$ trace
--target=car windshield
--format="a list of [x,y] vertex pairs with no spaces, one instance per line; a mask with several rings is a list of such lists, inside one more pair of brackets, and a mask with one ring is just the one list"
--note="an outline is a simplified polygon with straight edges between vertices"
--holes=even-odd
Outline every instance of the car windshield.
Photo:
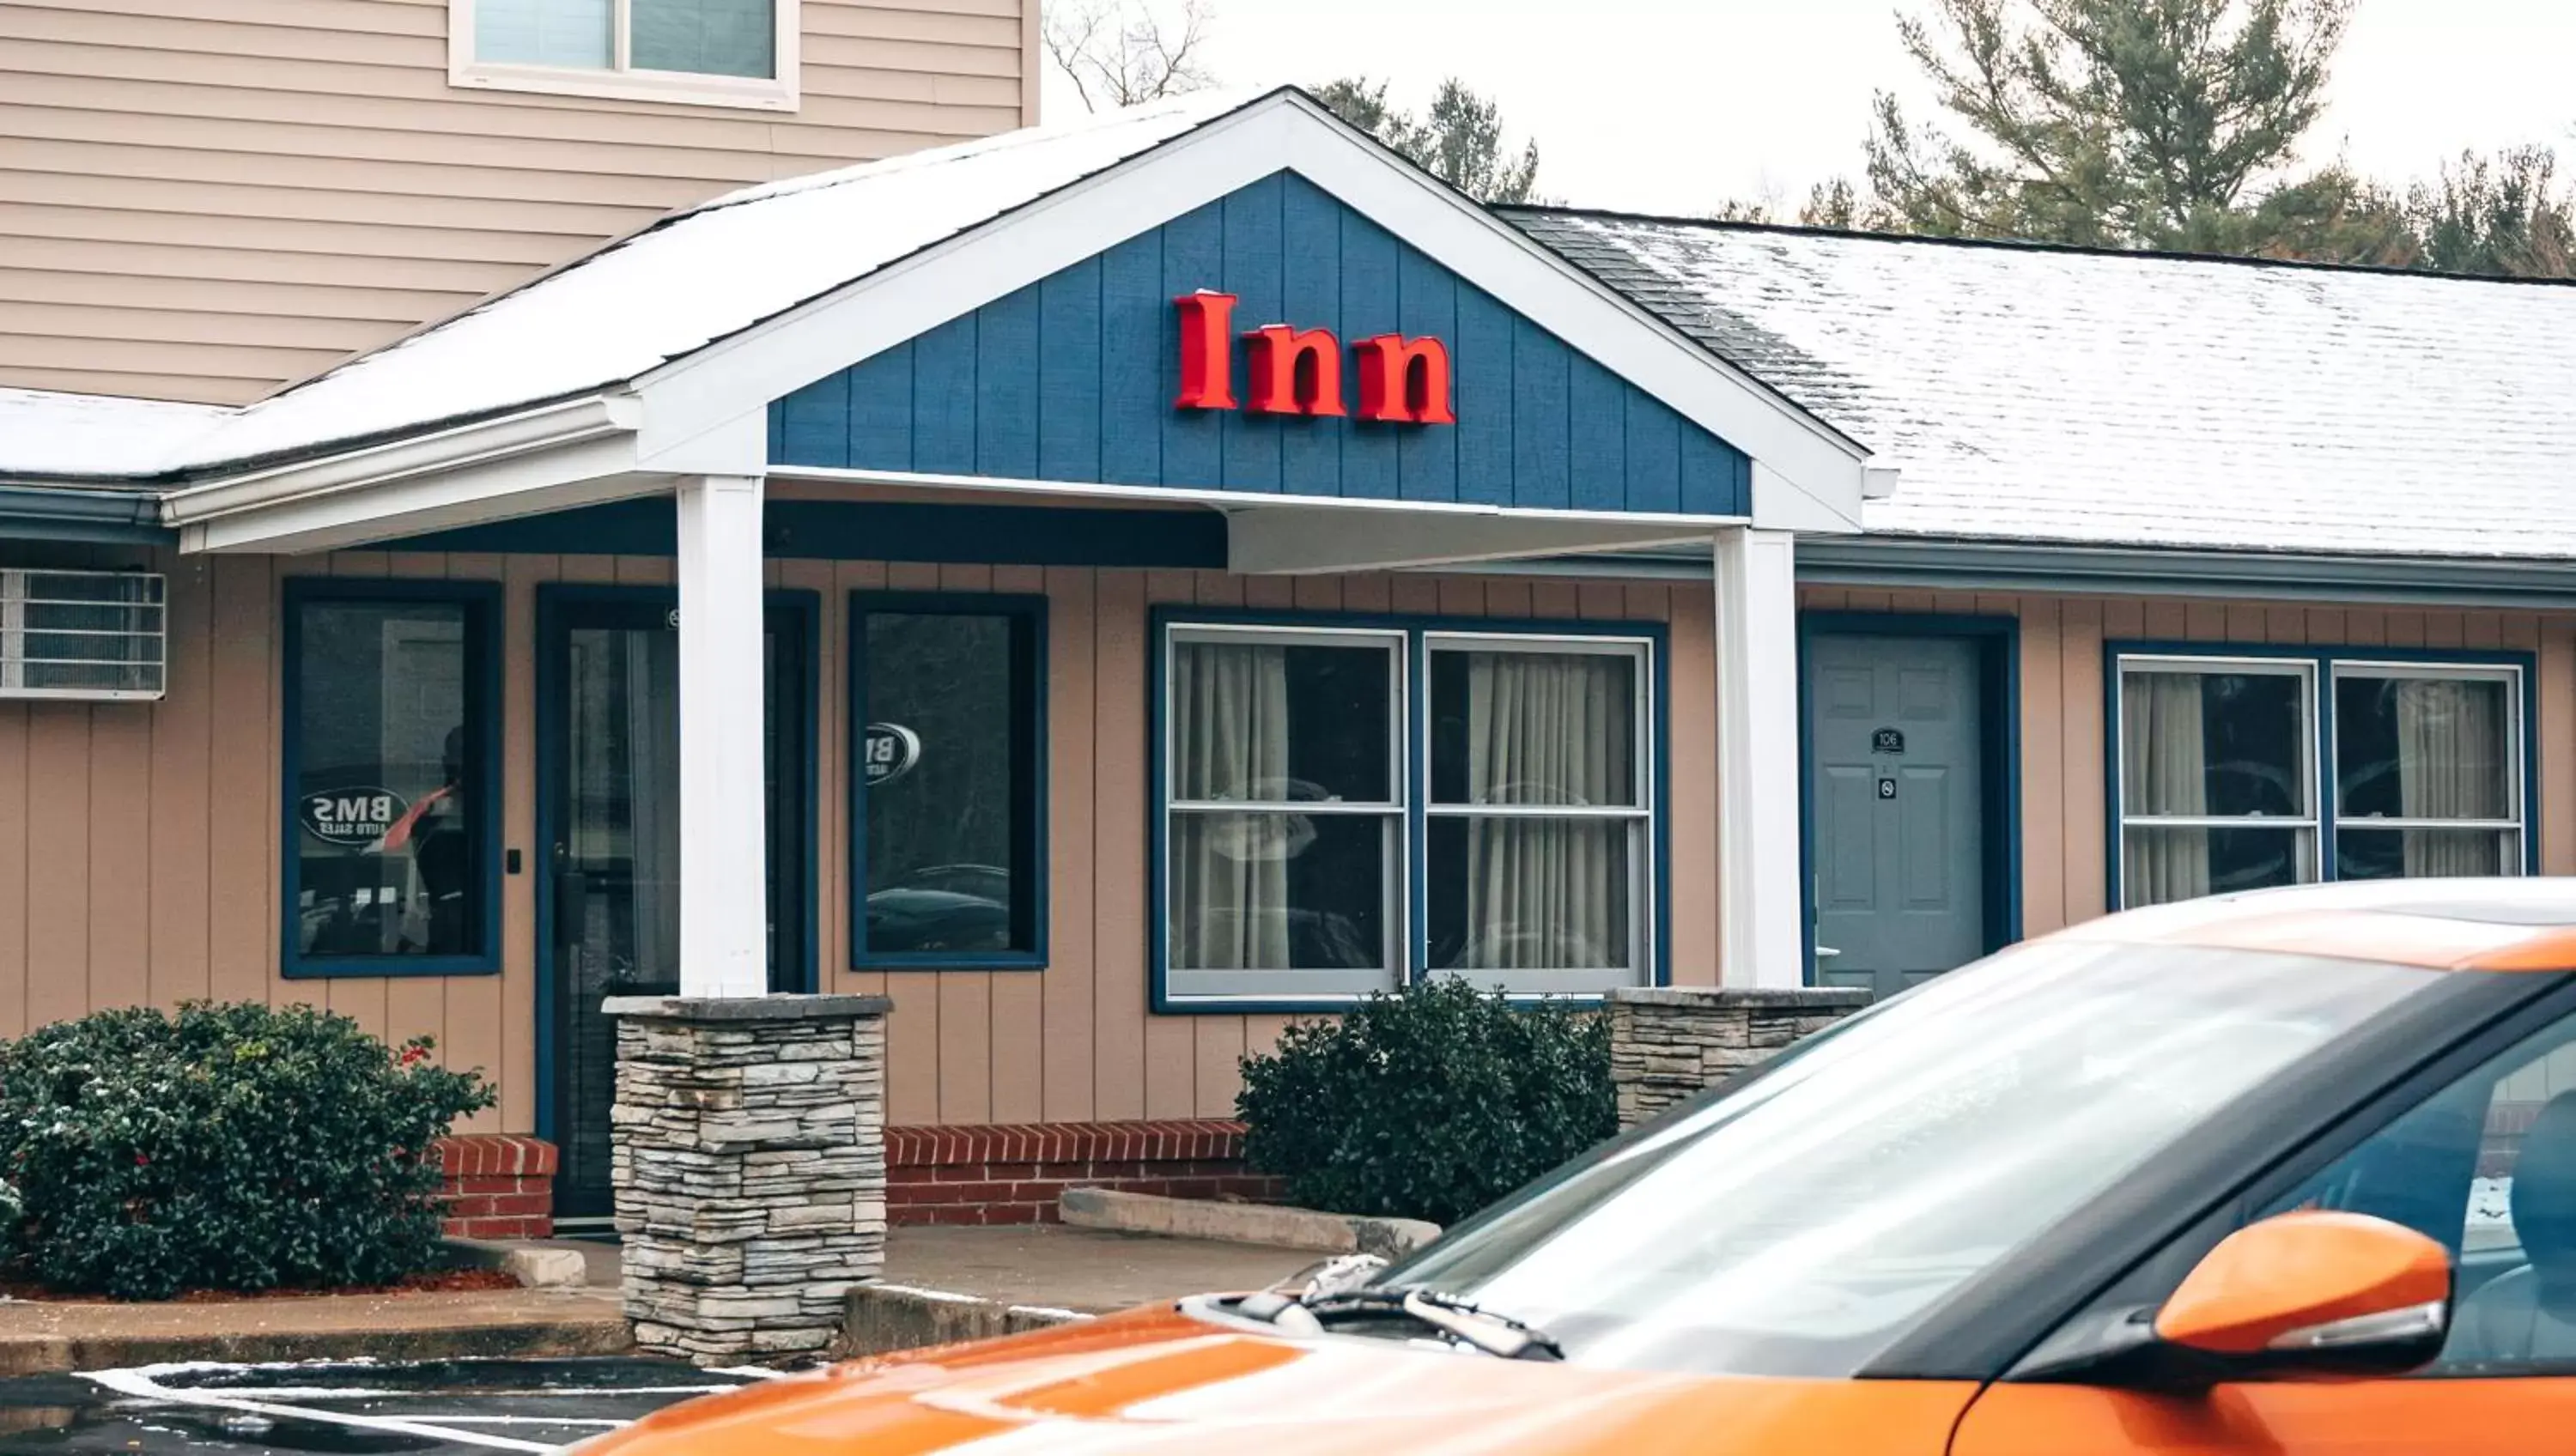
[[1531,1187],[1376,1281],[1434,1288],[1545,1328],[1579,1364],[1716,1373],[1849,1377],[1928,1317],[1944,1296],[2082,1208],[2124,1174],[2305,1053],[2438,979],[2422,969],[2281,955],[2062,940],[2023,946],[1942,978],[1802,1044],[1745,1087],[1685,1109]]

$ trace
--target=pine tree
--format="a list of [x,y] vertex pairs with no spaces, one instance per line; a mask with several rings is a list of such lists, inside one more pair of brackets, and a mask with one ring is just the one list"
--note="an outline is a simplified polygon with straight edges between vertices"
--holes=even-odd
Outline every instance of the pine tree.
[[1386,101],[1387,83],[1360,75],[1337,79],[1314,88],[1314,94],[1341,117],[1478,201],[1490,204],[1533,203],[1540,152],[1535,141],[1525,141],[1516,153],[1505,143],[1498,105],[1453,77],[1443,81],[1421,121]]
[[1974,141],[1956,141],[1910,119],[1892,94],[1878,94],[1867,154],[1867,177],[1889,221],[1911,232],[2186,250],[2258,249],[2264,188],[2295,161],[2297,144],[2323,111],[2328,65],[2351,12],[2352,0],[1934,0],[1933,18],[1900,18],[1900,40],[1932,81],[1937,103],[1971,130]]
[[2465,151],[2455,165],[2445,167],[2437,184],[2414,189],[2409,208],[2420,253],[2419,266],[2442,272],[2552,278],[2576,277],[2576,207],[2555,182],[2556,155],[2545,146],[2508,149],[2491,160]]

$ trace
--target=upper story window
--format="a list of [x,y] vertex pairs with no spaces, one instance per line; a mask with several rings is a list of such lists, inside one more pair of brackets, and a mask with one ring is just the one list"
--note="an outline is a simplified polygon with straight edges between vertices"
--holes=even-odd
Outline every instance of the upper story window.
[[779,110],[796,106],[797,0],[450,0],[450,67],[452,84],[483,88]]

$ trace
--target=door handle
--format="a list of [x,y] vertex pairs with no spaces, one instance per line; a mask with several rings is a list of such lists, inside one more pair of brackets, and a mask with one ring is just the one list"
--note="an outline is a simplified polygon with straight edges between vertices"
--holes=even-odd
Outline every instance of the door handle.
[[551,856],[554,882],[553,921],[557,944],[569,946],[580,943],[586,908],[588,874],[575,867],[567,845],[559,842],[553,848]]
[[1814,949],[1814,954],[1820,958],[1837,956],[1842,953],[1838,949],[1821,945],[1816,945]]

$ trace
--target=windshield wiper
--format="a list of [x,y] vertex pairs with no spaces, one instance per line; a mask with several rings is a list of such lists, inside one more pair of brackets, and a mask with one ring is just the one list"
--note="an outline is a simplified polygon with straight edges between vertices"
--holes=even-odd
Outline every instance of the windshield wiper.
[[1303,1300],[1297,1306],[1325,1325],[1340,1316],[1398,1315],[1435,1330],[1484,1353],[1507,1359],[1564,1360],[1564,1351],[1557,1341],[1539,1328],[1464,1299],[1419,1286],[1394,1286],[1333,1292]]

